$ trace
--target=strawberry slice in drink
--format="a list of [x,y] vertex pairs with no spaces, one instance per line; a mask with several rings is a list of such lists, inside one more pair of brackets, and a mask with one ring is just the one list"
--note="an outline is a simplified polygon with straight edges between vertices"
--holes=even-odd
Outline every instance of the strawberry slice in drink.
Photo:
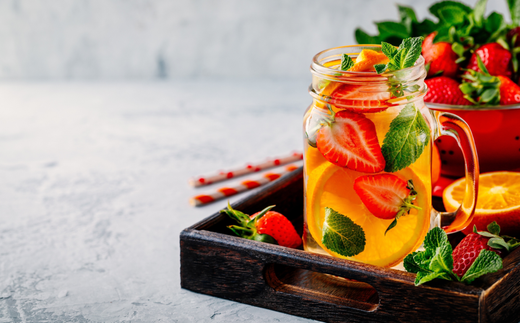
[[316,144],[317,148],[328,161],[338,166],[347,168],[361,172],[374,173],[382,171],[385,167],[385,162],[377,136],[374,123],[362,114],[343,110],[335,113],[329,105],[330,114],[328,118],[323,121],[321,128],[317,131]]
[[351,84],[341,84],[332,94],[329,103],[340,109],[357,112],[372,113],[384,111],[393,104],[388,103],[387,100],[392,99],[391,95],[388,91],[388,87],[374,87],[370,88],[366,86],[355,85]]
[[367,175],[358,177],[354,182],[354,190],[360,198],[363,203],[374,216],[381,219],[395,219],[386,230],[387,231],[394,227],[400,217],[409,213],[412,208],[422,209],[412,204],[416,198],[417,194],[411,181],[406,181],[393,174],[379,174],[377,175]]

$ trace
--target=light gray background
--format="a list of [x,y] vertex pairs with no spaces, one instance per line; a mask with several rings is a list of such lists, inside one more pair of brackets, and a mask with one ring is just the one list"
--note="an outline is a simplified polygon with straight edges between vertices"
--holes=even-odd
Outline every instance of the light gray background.
[[[397,19],[398,15],[394,1],[376,0],[161,0],[0,0],[0,79],[130,79],[234,77],[251,78],[307,78],[310,59],[315,53],[326,48],[354,43],[353,32],[358,25],[371,32],[376,31],[373,21]],[[428,7],[435,1],[403,0],[398,3],[414,6],[420,19],[425,17]],[[505,0],[489,0],[488,11],[506,12]],[[472,6],[476,0],[469,0],[464,2]]]
[[[199,294],[180,289],[179,262],[179,232],[224,207],[226,200],[197,209],[188,205],[189,197],[216,188],[195,189],[188,186],[188,177],[281,155],[294,150],[302,150],[301,117],[311,98],[307,94],[310,58],[318,51],[329,47],[353,43],[353,30],[357,25],[374,32],[373,20],[395,19],[398,13],[392,2],[380,0],[348,1],[264,0],[260,1],[80,0],[0,0],[0,203],[0,323],[21,322],[309,322],[304,319]],[[414,1],[422,18],[431,1]],[[505,1],[491,0],[490,4],[503,11]],[[231,203],[244,197],[246,193],[230,198]]]

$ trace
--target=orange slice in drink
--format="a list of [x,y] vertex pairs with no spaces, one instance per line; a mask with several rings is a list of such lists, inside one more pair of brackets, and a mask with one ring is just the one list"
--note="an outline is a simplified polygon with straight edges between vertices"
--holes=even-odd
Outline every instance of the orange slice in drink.
[[[430,225],[430,203],[425,185],[415,173],[408,168],[393,174],[405,180],[412,179],[418,195],[414,204],[422,208],[422,210],[413,210],[408,214],[400,218],[396,226],[384,235],[385,231],[393,220],[386,220],[375,217],[367,209],[354,190],[353,185],[356,178],[364,174],[336,166],[329,163],[323,163],[310,174],[307,183],[307,212],[306,216],[308,229],[316,242],[325,250],[332,255],[338,257],[386,267],[391,267],[398,264],[410,253],[414,251],[421,245]],[[364,251],[352,257],[345,257],[327,249],[322,242],[322,230],[325,217],[325,207],[331,208],[340,213],[347,216],[355,223],[361,226],[365,234],[366,242]]]
[[354,72],[360,72],[375,71],[374,65],[379,64],[386,64],[389,62],[389,58],[383,53],[368,49],[363,49],[357,58],[354,65],[349,71]]
[[[479,231],[486,230],[488,224],[495,221],[500,225],[502,234],[520,237],[520,172],[513,172],[502,171],[486,173],[480,175],[479,192],[474,217],[471,223],[463,232],[467,234],[472,232],[474,224]],[[443,196],[443,200],[446,210],[451,212],[456,210],[462,202],[465,194],[466,183],[464,177],[450,184],[444,191]]]

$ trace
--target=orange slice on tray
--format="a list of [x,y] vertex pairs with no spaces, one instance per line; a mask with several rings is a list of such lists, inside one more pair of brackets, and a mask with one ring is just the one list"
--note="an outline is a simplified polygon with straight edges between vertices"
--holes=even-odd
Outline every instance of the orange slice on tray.
[[[473,221],[463,232],[467,234],[472,232],[474,224],[479,231],[486,230],[488,224],[495,221],[501,226],[501,234],[513,236],[520,238],[520,172],[514,172],[500,171],[480,174],[478,199]],[[451,212],[456,210],[462,202],[465,192],[466,185],[464,177],[450,184],[444,191],[443,196],[443,200],[446,210]]]
[[[400,262],[410,253],[414,251],[421,245],[430,225],[430,202],[427,196],[427,189],[418,176],[408,168],[393,174],[405,180],[412,179],[418,193],[415,205],[420,206],[422,210],[413,210],[408,214],[400,218],[397,225],[385,234],[386,230],[392,221],[378,218],[371,214],[355,192],[353,187],[355,179],[364,174],[336,166],[325,162],[312,171],[307,182],[307,212],[306,216],[309,232],[317,243],[330,254],[336,257],[348,259],[385,267],[391,267],[396,265]],[[322,232],[325,216],[325,207],[331,208],[340,213],[349,217],[353,222],[362,227],[365,234],[366,242],[364,251],[352,257],[345,257],[327,249],[322,242]]]

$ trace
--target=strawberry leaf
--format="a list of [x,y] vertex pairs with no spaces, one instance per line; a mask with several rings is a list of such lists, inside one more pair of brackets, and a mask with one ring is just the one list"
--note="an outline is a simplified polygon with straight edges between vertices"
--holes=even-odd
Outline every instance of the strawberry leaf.
[[489,232],[498,236],[500,233],[500,226],[496,223],[498,222],[494,221],[487,226],[488,232]]
[[278,245],[278,242],[272,236],[265,234],[256,234],[253,238],[253,240],[263,242],[274,244]]
[[383,141],[382,152],[386,162],[385,172],[395,172],[408,166],[415,162],[422,153],[424,149],[430,142],[430,130],[423,116],[413,103],[409,103],[401,111],[397,117],[390,123],[390,128]]
[[331,208],[325,207],[325,219],[322,231],[323,235],[322,242],[325,246],[325,247],[334,252],[344,256],[349,257],[359,254],[364,250],[366,241],[364,232],[362,227],[353,222],[350,218],[337,212]]
[[483,249],[470,267],[462,278],[462,282],[469,283],[473,282],[477,278],[485,274],[495,272],[503,268],[502,259],[495,252]]

